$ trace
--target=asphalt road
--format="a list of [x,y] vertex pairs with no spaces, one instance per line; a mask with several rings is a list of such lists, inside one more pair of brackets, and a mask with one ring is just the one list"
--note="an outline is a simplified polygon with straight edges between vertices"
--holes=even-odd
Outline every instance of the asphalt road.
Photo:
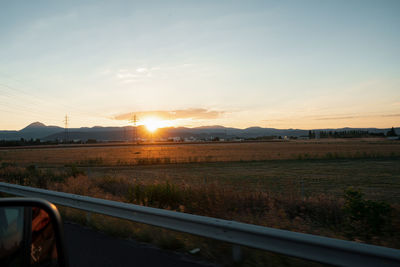
[[76,224],[66,223],[64,225],[66,247],[71,267],[84,266],[113,266],[117,267],[134,266],[152,266],[197,267],[212,266],[209,264],[196,262],[188,256],[151,247],[132,240],[117,239]]

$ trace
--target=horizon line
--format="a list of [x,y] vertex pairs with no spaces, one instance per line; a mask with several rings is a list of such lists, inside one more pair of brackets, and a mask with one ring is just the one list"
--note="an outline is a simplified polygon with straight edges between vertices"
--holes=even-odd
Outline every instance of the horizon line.
[[[256,126],[258,125],[243,128],[227,126],[219,125],[204,125],[202,126],[197,126],[193,127],[187,126],[176,126],[160,127],[157,129],[162,129],[175,128],[173,129],[182,128],[187,128],[191,129],[202,128],[219,128],[217,127],[225,128],[229,128],[241,130],[245,130],[251,128],[271,129],[282,130],[326,130],[347,129],[345,128],[354,129],[381,129],[381,130],[393,128],[400,128],[400,126],[378,127],[355,127],[347,126],[331,128],[330,127],[318,128],[282,128],[268,127]],[[71,127],[67,127],[67,129],[71,129],[92,128],[115,128],[138,127],[146,127],[142,124],[135,126],[131,125],[119,126],[105,126],[97,125],[89,127],[90,126]],[[32,124],[39,123],[44,125],[44,127],[57,127],[62,129],[66,128],[61,126],[55,125],[47,125],[43,123],[37,121],[29,124],[19,130],[4,130],[0,129],[0,131],[20,131],[32,125]]]

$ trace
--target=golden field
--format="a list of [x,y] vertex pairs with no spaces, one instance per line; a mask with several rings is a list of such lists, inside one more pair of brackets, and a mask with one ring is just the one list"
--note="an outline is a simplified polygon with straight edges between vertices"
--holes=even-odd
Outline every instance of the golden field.
[[23,149],[0,149],[0,159],[22,164],[38,164],[42,166],[62,166],[66,164],[91,165],[137,165],[173,163],[208,162],[255,161],[293,159],[371,158],[400,156],[400,142],[354,140],[337,141],[305,141],[269,142],[252,142],[192,144],[159,144],[114,146],[110,145],[104,146],[69,146],[45,148],[27,147]]

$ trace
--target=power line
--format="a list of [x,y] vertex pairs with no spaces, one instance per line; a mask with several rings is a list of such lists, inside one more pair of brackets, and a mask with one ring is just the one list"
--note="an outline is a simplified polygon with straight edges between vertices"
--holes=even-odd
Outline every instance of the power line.
[[27,115],[31,117],[43,118],[44,117],[47,119],[56,120],[60,118],[58,116],[58,118],[54,115],[48,115],[45,113],[32,110],[26,109],[26,107],[21,107],[13,105],[12,107],[6,105],[8,104],[8,103],[4,105],[2,103],[1,107],[3,108],[0,110],[9,115],[6,117],[10,118],[15,115],[18,116],[27,118]]
[[[67,105],[63,103],[59,103],[55,98],[50,96],[46,96],[46,98],[50,98],[52,100],[47,101],[28,92],[24,89],[14,86],[9,86],[7,80],[5,84],[3,80],[0,83],[0,97],[7,97],[11,98],[11,101],[15,103],[14,98],[20,98],[24,100],[20,102],[24,106],[20,108],[20,112],[32,114],[32,110],[36,110],[38,115],[40,112],[40,116],[44,116],[49,117],[49,110],[43,111],[40,110],[46,106],[53,106],[52,111],[57,110],[57,112],[64,113],[66,109],[71,110],[71,108],[76,116],[83,116],[88,117],[101,118],[98,113],[87,111],[75,106]],[[4,77],[9,80],[22,84],[26,83],[26,82],[14,78],[10,75],[5,74],[0,72],[0,75]],[[135,128],[135,140],[137,140],[137,134]],[[28,87],[30,90],[34,90],[34,88]],[[27,105],[24,104],[30,103]],[[63,106],[64,108],[59,107]],[[15,107],[14,105],[11,106]],[[54,112],[51,113],[54,114]]]
[[[54,112],[48,112],[50,107],[44,107],[49,104],[53,104],[59,111],[59,106],[52,101],[45,101],[34,96],[18,90],[17,88],[12,87],[0,83],[0,89],[8,88],[6,92],[0,90],[2,93],[1,97],[10,98],[9,102],[5,102],[4,106],[9,106],[13,113],[18,106],[21,112],[32,114],[33,113],[39,114],[41,116],[49,117],[49,114],[54,114]],[[21,94],[16,94],[17,91]],[[44,112],[43,109],[47,109]],[[53,110],[54,111],[54,108],[50,108]],[[51,117],[54,119],[56,117]],[[61,110],[64,111],[66,110]]]
[[53,115],[54,113],[53,112],[49,112],[49,109],[44,110],[40,108],[40,107],[44,108],[40,105],[27,105],[17,101],[13,101],[13,102],[9,101],[5,101],[1,99],[0,98],[0,103],[2,107],[8,109],[8,113],[13,113],[18,110],[26,114],[31,114],[40,116],[44,116],[54,118],[52,119],[57,118]]
[[[7,85],[9,84],[0,83],[0,87],[7,88],[5,89],[9,92],[19,92],[19,93],[29,97],[31,100],[30,102],[32,103],[32,99],[36,99],[36,103],[34,104],[37,104],[37,102],[45,103],[47,105],[53,105],[53,106],[58,108],[59,110],[60,106],[62,106],[68,109],[72,109],[77,110],[80,114],[88,116],[93,116],[98,117],[98,114],[93,113],[86,111],[83,110],[76,107],[73,107],[69,105],[66,105],[62,103],[58,103],[55,101],[46,101],[21,89],[22,88],[16,88],[18,87]],[[14,97],[16,96],[14,93]]]

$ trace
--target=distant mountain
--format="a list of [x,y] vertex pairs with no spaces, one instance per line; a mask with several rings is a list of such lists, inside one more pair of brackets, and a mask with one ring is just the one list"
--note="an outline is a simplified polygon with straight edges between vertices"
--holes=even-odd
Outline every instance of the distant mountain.
[[22,131],[27,131],[37,129],[48,127],[44,124],[39,122],[35,122],[33,123],[32,123],[21,130]]
[[[255,127],[251,127],[244,129],[240,129],[215,125],[217,126],[205,126],[193,128],[179,127],[172,127],[162,128],[157,130],[157,137],[167,138],[178,137],[185,138],[208,139],[217,137],[222,138],[254,138],[264,136],[307,136],[309,130],[293,129],[282,129]],[[89,128],[90,127],[72,128],[68,129],[68,138],[71,140],[79,140],[86,141],[89,139],[93,139],[105,141],[117,141],[132,140],[135,133],[134,127],[130,126],[120,127],[108,127],[97,126]],[[0,131],[0,140],[19,140],[20,138],[29,139],[39,139],[47,141],[57,140],[63,140],[65,137],[65,129],[57,126],[48,126],[39,122],[35,122],[18,131]],[[314,132],[327,131],[339,131],[362,130],[372,133],[385,133],[391,129],[366,128],[342,128],[338,129],[315,129]],[[151,136],[146,130],[144,126],[138,126],[136,130],[137,137],[148,138]],[[396,132],[400,135],[400,128],[395,128]]]
[[198,129],[222,129],[226,128],[226,127],[219,125],[215,125],[211,126],[205,126],[195,127]]
[[63,128],[56,126],[47,126],[42,123],[38,122],[34,122],[19,131],[0,131],[0,140],[17,140],[22,138],[27,139],[39,139],[44,137],[58,132],[63,131]]

